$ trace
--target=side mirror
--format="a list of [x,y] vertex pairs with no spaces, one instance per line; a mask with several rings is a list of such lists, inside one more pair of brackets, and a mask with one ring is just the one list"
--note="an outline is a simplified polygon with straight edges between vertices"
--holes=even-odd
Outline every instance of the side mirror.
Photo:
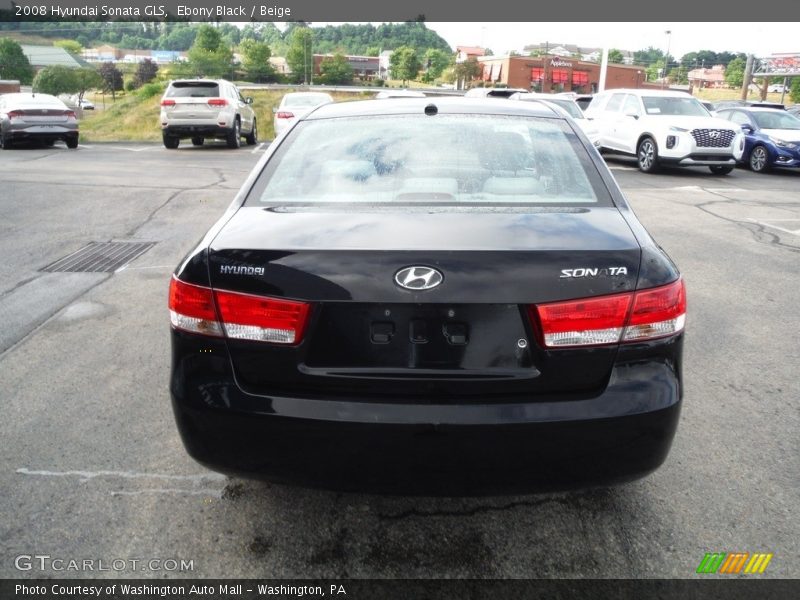
[[278,111],[278,107],[273,106],[272,108],[272,112],[275,113],[279,112]]
[[742,127],[741,128],[745,133],[749,134],[753,132],[754,131],[754,127],[750,124],[744,124],[740,126]]
[[245,103],[249,105],[252,105],[253,103],[253,98],[251,97],[246,97],[245,99]]
[[637,112],[633,110],[629,110],[624,113],[626,117],[631,117],[637,120],[638,120],[639,116],[638,112]]

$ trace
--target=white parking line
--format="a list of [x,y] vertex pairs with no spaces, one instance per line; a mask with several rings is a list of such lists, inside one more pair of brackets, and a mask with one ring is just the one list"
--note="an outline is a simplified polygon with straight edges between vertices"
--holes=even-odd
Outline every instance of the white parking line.
[[251,151],[251,154],[254,154],[261,150],[264,146],[265,144],[266,143],[262,142],[255,148]]
[[25,468],[17,468],[16,473],[24,475],[58,477],[64,477],[75,476],[84,481],[99,477],[106,477],[130,479],[160,479],[178,481],[185,481],[196,485],[204,481],[224,481],[227,479],[225,475],[214,473],[210,473],[194,475],[178,475],[154,473],[145,473],[125,471],[111,471],[107,470],[95,471],[85,471],[79,470],[61,471],[33,470]]
[[[800,235],[800,229],[791,230],[771,224],[767,222],[756,220],[757,219],[748,218],[747,220],[751,222],[787,233],[794,235]],[[800,221],[800,219],[770,219],[776,221]]]

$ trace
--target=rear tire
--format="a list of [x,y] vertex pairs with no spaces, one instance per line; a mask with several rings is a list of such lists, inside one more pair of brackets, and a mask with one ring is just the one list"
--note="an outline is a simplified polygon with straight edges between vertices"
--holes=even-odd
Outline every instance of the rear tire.
[[241,147],[241,126],[240,122],[237,118],[234,123],[233,127],[230,133],[228,134],[226,139],[228,148],[235,149]]
[[761,145],[757,145],[752,149],[749,159],[749,164],[752,171],[759,173],[766,173],[769,169],[769,156],[765,147]]
[[717,175],[726,175],[732,172],[734,168],[733,166],[718,165],[709,166],[711,173]]
[[258,143],[257,136],[257,122],[254,117],[252,128],[249,134],[245,136],[246,143],[249,145],[254,145]]
[[65,142],[68,148],[71,149],[75,149],[78,147],[79,143],[79,139],[76,135],[75,137],[71,137],[66,139]]
[[655,173],[658,169],[658,152],[656,142],[650,137],[646,137],[641,140],[637,148],[637,163],[640,170],[646,173]]
[[162,137],[165,148],[170,149],[177,149],[181,140],[177,137],[165,134],[164,133]]
[[200,137],[192,137],[191,140],[193,146],[203,146],[204,142],[204,138]]

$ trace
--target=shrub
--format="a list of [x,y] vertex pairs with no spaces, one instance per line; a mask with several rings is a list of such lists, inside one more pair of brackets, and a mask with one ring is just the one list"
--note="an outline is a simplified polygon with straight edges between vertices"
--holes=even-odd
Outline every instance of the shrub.
[[162,94],[165,88],[163,84],[155,82],[151,82],[144,85],[137,91],[137,96],[143,99],[147,99],[152,97],[157,96]]

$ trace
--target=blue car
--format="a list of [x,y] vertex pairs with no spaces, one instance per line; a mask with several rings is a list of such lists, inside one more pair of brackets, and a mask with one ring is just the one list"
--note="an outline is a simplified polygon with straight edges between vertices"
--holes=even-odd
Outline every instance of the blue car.
[[766,108],[749,108],[743,107],[718,110],[718,117],[729,120],[741,126],[746,135],[738,147],[733,150],[736,159],[749,165],[754,172],[765,172],[774,167],[800,167],[800,119],[785,110]]

